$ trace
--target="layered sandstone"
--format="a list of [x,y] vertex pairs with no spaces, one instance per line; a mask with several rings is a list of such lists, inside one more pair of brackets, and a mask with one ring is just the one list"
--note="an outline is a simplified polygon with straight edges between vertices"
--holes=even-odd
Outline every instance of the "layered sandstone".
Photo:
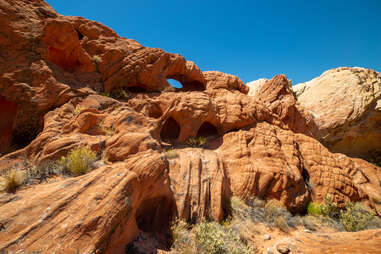
[[[7,38],[0,37],[4,46],[0,48],[0,115],[1,147],[6,153],[13,144],[16,151],[0,156],[0,173],[10,168],[24,170],[58,160],[75,147],[88,147],[96,152],[98,161],[92,165],[93,171],[78,177],[57,176],[49,178],[43,183],[22,186],[16,193],[0,193],[0,251],[7,253],[25,252],[56,253],[124,253],[126,245],[135,239],[142,232],[154,235],[165,245],[168,238],[170,222],[177,217],[194,223],[205,217],[220,220],[228,215],[230,198],[234,195],[246,199],[256,196],[265,199],[279,199],[291,212],[304,212],[309,201],[323,201],[327,193],[341,206],[350,200],[364,202],[381,214],[381,202],[380,169],[365,161],[330,152],[314,138],[316,126],[311,114],[298,105],[288,79],[283,75],[278,75],[264,83],[256,97],[249,96],[247,87],[235,76],[218,72],[202,72],[194,63],[187,61],[181,56],[142,46],[133,40],[122,38],[103,25],[77,17],[63,17],[56,13],[44,1],[14,1],[0,3],[3,14],[0,18],[2,32]],[[188,139],[204,137],[207,142],[201,147],[189,147]],[[184,88],[167,91],[169,78],[179,80]]]

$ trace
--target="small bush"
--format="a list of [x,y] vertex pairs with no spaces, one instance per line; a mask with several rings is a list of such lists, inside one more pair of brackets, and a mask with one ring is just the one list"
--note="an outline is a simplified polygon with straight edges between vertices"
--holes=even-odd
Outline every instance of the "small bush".
[[96,55],[95,54],[92,58],[93,61],[98,64],[99,63],[101,63],[103,61],[101,57],[102,56]]
[[185,222],[181,220],[177,220],[172,224],[171,228],[172,234],[173,245],[172,247],[176,250],[181,250],[181,253],[186,254],[196,253],[196,250],[194,240],[195,240],[193,235],[191,231],[190,230],[190,226]]
[[348,202],[346,205],[345,209],[340,211],[340,220],[342,223],[346,231],[354,232],[362,230],[367,229],[367,223],[372,220],[375,215],[375,213],[366,209],[359,203]]
[[17,189],[20,186],[24,183],[26,176],[25,171],[14,169],[8,169],[0,178],[0,191],[5,191],[9,193],[14,193]]
[[225,223],[229,226],[223,226],[216,222],[211,222],[203,221],[191,228],[188,224],[182,221],[178,220],[171,227],[172,230],[173,242],[172,248],[178,253],[188,254],[193,253],[210,254],[222,254],[226,253],[239,254],[248,254],[254,253],[254,249],[246,242],[242,241],[240,234],[234,225],[236,223]]
[[332,200],[332,196],[328,195],[326,195],[325,200],[325,204],[321,206],[321,209],[322,215],[332,218],[338,219],[340,214],[340,210],[336,203],[335,204]]
[[308,205],[307,209],[307,213],[310,215],[322,215],[322,206],[319,204],[314,202],[310,202]]
[[96,155],[91,149],[87,148],[80,147],[74,149],[70,151],[66,157],[62,157],[60,161],[60,163],[64,168],[66,170],[72,174],[76,176],[87,173],[90,169],[90,165],[96,160]]
[[192,147],[203,147],[206,143],[206,139],[207,138],[199,136],[201,137],[191,138],[189,138],[186,142],[186,144]]

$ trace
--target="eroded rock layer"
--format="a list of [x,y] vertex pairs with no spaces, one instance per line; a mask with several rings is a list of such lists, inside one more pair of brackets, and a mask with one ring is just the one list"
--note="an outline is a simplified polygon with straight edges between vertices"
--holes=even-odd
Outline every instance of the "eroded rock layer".
[[[194,63],[186,61],[182,56],[142,46],[135,41],[119,37],[110,29],[98,23],[75,17],[62,17],[42,1],[19,1],[0,2],[2,14],[0,18],[1,39],[0,56],[0,114],[1,148],[6,154],[0,157],[0,173],[12,168],[23,170],[58,160],[75,147],[88,147],[96,152],[98,160],[92,166],[94,170],[84,175],[70,178],[58,176],[49,182],[21,187],[17,193],[0,193],[0,251],[7,253],[25,252],[54,253],[124,253],[126,245],[135,239],[141,231],[153,234],[164,242],[168,240],[170,222],[177,217],[194,223],[205,217],[220,220],[228,215],[230,198],[234,195],[246,199],[255,196],[265,199],[278,199],[293,212],[304,212],[309,201],[323,201],[326,194],[331,194],[335,202],[342,206],[348,200],[364,202],[381,214],[381,169],[365,161],[330,152],[314,138],[315,126],[310,113],[298,106],[288,79],[283,75],[278,75],[261,86],[259,95],[254,98],[248,95],[248,90],[240,79],[232,75],[216,72],[202,72]],[[171,78],[180,81],[184,88],[171,91],[167,82]],[[194,147],[194,139],[204,140]]]

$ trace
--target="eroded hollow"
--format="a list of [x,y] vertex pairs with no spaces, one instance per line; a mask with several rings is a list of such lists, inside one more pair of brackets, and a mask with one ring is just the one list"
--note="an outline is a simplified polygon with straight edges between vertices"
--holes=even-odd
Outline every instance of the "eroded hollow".
[[162,112],[160,108],[156,105],[151,106],[148,110],[148,116],[153,118],[157,118],[156,119],[161,117],[163,113]]
[[144,93],[148,91],[143,87],[141,86],[132,86],[130,88],[129,86],[126,90],[129,92],[134,93]]
[[70,72],[74,72],[80,65],[80,63],[78,59],[75,54],[69,54],[64,50],[49,46],[48,48],[48,52],[47,57],[49,61],[60,67],[65,70]]
[[218,131],[216,127],[212,124],[211,123],[206,121],[200,127],[197,133],[197,134],[198,137],[202,137],[218,135]]
[[161,130],[160,135],[163,140],[173,140],[178,138],[180,133],[180,126],[174,118],[170,117],[165,121],[165,122]]
[[18,107],[17,104],[5,100],[0,97],[0,153],[3,154],[8,153],[10,148],[12,139],[12,135]]

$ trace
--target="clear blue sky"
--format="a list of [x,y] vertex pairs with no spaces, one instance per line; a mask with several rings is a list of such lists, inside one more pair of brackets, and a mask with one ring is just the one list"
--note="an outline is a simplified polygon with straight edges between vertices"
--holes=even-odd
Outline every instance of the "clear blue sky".
[[319,0],[315,1],[305,0],[237,0],[233,1],[223,0],[216,1],[200,0],[187,1],[181,0],[110,0],[106,1],[72,0],[47,0],[60,13],[65,15],[80,16],[100,22],[110,27],[121,36],[134,39],[145,46],[161,48],[169,52],[182,54],[187,60],[192,60],[203,70],[217,70],[236,75],[246,83],[263,77],[270,78],[275,74],[284,73],[292,80],[294,84],[312,79],[328,69],[341,66],[355,66],[366,67],[381,71],[381,0]]

